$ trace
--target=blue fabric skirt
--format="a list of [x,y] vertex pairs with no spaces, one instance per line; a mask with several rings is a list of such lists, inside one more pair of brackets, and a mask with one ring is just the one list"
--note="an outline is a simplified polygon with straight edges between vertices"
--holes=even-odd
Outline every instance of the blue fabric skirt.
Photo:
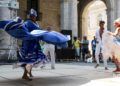
[[43,64],[47,62],[47,58],[46,57],[41,50],[40,46],[39,41],[35,40],[31,40],[27,41],[25,39],[22,43],[22,46],[19,52],[19,56],[18,54],[19,58],[19,63],[26,64],[33,64],[31,65],[35,66],[39,64]]

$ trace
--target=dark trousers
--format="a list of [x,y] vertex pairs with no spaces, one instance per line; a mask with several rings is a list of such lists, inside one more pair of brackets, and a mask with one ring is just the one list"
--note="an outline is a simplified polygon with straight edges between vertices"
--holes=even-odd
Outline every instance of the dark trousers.
[[89,53],[88,52],[88,48],[83,48],[82,51],[82,60],[85,61],[86,57],[85,59],[85,54]]
[[93,61],[95,62],[95,50],[92,50]]

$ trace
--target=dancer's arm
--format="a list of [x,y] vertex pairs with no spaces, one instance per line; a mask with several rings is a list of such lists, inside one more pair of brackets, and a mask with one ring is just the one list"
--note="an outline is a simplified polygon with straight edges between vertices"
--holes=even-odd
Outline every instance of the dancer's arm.
[[109,32],[107,33],[110,35],[115,36],[116,34],[117,33]]

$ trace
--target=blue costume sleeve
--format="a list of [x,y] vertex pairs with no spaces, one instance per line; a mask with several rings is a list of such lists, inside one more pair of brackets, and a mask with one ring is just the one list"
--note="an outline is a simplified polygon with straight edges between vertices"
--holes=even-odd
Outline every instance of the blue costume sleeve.
[[37,39],[37,37],[29,33],[27,28],[26,28],[22,22],[19,22],[11,20],[3,20],[5,21],[0,21],[0,29],[4,29],[10,36],[23,40],[30,40]]
[[48,43],[51,43],[57,45],[61,45],[59,46],[65,45],[68,40],[69,39],[60,33],[54,31],[48,32],[49,31],[40,30],[38,25],[33,23],[34,22],[28,21],[26,21],[25,24],[23,23],[13,21],[9,21],[9,20],[7,21],[0,21],[0,28],[5,28],[5,31],[12,36],[19,39],[24,40],[32,40],[36,39],[35,40],[37,39],[42,40]]
[[38,24],[31,21],[32,20],[28,20],[24,22],[25,26],[28,30],[30,32],[37,29],[41,29],[40,28]]
[[0,29],[4,29],[5,25],[11,21],[9,20],[3,20],[5,21],[0,21]]

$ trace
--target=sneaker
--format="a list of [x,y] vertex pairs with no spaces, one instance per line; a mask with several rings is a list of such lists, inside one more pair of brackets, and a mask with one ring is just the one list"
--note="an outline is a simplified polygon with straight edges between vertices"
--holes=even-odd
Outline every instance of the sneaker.
[[97,68],[99,65],[100,64],[96,64],[95,68]]
[[105,69],[105,70],[109,70],[106,66]]
[[55,67],[51,67],[51,69],[55,69]]

